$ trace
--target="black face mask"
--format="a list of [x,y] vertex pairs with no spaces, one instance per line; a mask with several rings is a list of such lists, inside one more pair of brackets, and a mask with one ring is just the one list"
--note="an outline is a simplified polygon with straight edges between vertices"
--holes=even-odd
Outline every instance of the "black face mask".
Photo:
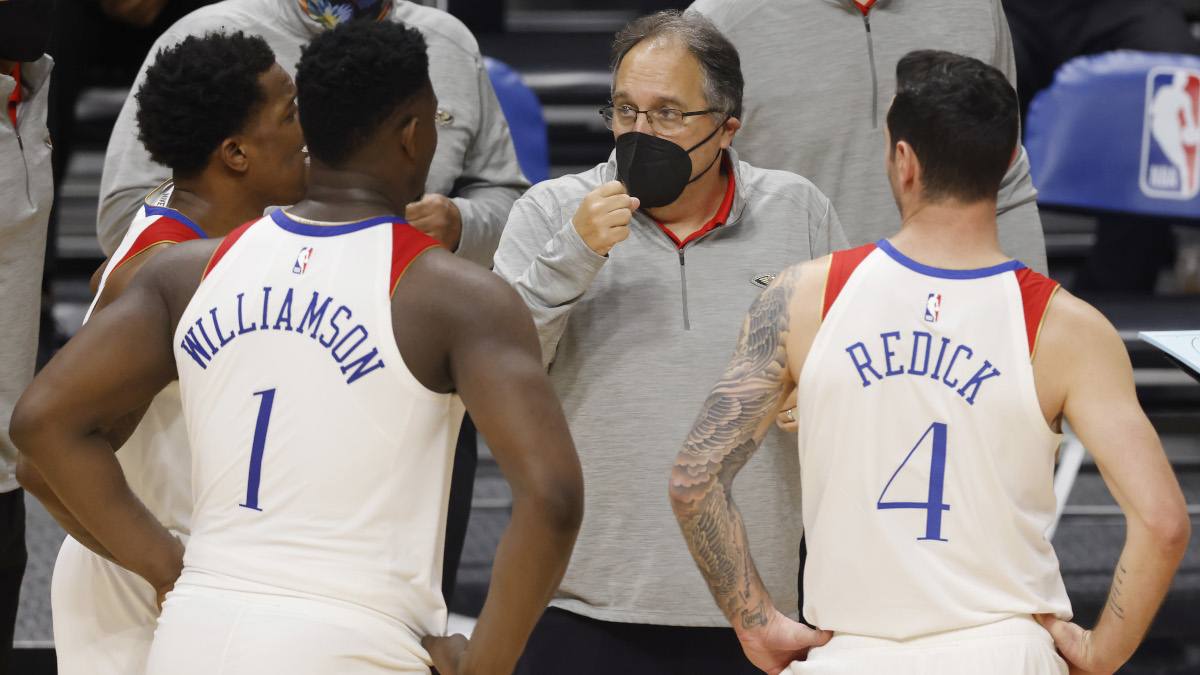
[[41,58],[45,51],[52,27],[52,19],[54,11],[54,0],[5,0],[0,3],[0,59],[19,62],[32,62]]
[[640,199],[640,208],[655,208],[669,205],[678,199],[689,184],[701,178],[715,163],[721,152],[716,153],[708,166],[698,176],[691,177],[692,164],[688,154],[708,142],[723,126],[729,115],[704,139],[687,150],[669,140],[641,132],[629,131],[617,137],[616,144],[617,179],[623,182],[629,195]]

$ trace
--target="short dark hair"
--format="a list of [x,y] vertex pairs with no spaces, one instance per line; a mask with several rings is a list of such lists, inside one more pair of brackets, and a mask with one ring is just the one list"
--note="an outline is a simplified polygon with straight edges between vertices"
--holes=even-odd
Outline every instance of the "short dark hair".
[[611,48],[611,63],[613,87],[620,64],[629,51],[643,41],[663,37],[676,39],[686,46],[700,64],[703,78],[702,86],[708,107],[735,118],[741,117],[744,81],[740,66],[740,57],[736,48],[713,23],[709,18],[694,12],[683,13],[677,10],[666,10],[639,18],[617,33]]
[[297,67],[296,84],[301,125],[312,157],[335,168],[358,152],[395,110],[429,86],[426,42],[419,31],[394,22],[351,21],[318,34],[305,48]]
[[169,167],[176,175],[189,176],[197,174],[205,168],[213,151],[227,138],[243,131],[252,116],[265,101],[266,95],[258,79],[276,63],[274,53],[263,38],[238,31],[230,34],[211,32],[201,36],[188,36],[180,43],[159,51],[135,96],[138,106],[136,116],[140,139],[154,161]]
[[887,118],[892,153],[897,142],[908,141],[920,162],[925,198],[935,201],[951,198],[969,202],[995,198],[1018,142],[1019,126],[1017,93],[1001,71],[976,59],[944,51],[922,50],[908,53],[898,62],[896,94]]

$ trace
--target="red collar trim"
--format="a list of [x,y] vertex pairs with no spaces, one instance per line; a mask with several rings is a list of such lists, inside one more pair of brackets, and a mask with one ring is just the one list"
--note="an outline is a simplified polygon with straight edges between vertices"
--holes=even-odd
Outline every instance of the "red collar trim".
[[681,242],[673,233],[658,221],[654,220],[655,224],[665,233],[680,250],[687,244],[705,235],[717,227],[723,226],[726,222],[731,211],[735,189],[735,175],[729,157],[726,153],[722,159],[722,166],[726,171],[729,179],[723,200],[714,217],[703,227],[690,235]]
[[857,0],[852,0],[853,3],[865,17],[871,8],[877,0],[867,0],[864,2],[860,2]]
[[22,102],[22,90],[19,63],[11,74],[15,81],[15,86],[9,100],[8,109],[9,114],[15,130],[17,126],[17,104]]

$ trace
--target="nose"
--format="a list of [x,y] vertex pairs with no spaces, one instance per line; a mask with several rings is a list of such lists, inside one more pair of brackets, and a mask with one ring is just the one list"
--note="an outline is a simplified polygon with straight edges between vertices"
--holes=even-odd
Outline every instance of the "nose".
[[638,113],[635,119],[635,122],[631,130],[647,134],[654,134],[654,129],[650,126],[648,113]]

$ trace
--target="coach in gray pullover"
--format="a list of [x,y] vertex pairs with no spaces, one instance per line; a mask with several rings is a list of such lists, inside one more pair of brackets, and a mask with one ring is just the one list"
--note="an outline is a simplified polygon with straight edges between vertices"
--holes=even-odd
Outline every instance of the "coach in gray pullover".
[[[546,361],[569,420],[585,474],[586,513],[565,580],[528,644],[518,674],[759,673],[747,660],[696,568],[663,493],[673,459],[711,385],[719,375],[748,308],[773,276],[790,264],[847,247],[831,202],[806,180],[792,173],[759,169],[738,160],[728,144],[737,128],[742,86],[736,51],[704,18],[664,12],[639,20],[618,34],[613,50],[616,74],[609,120],[618,141],[615,156],[589,171],[540,183],[515,203],[495,258],[495,271],[515,286],[534,315]],[[739,502],[760,576],[789,616],[796,617],[796,575],[801,528],[796,442],[773,428],[754,461],[738,478]],[[674,153],[684,158],[683,180],[694,179],[673,202],[658,191],[672,164],[661,157]],[[647,135],[673,146],[663,149]]]
[[[759,166],[799,172],[814,182],[835,203],[852,246],[870,243],[899,232],[900,219],[885,172],[883,155],[885,118],[895,87],[894,71],[900,58],[914,49],[939,49],[971,56],[1001,70],[1015,86],[1016,71],[1008,25],[999,0],[696,0],[688,11],[707,15],[739,49],[746,74],[744,122],[747,128],[734,143],[745,159]],[[1026,153],[1021,147],[999,189],[997,209],[1000,242],[1005,252],[1041,274],[1047,274],[1045,244]]]

